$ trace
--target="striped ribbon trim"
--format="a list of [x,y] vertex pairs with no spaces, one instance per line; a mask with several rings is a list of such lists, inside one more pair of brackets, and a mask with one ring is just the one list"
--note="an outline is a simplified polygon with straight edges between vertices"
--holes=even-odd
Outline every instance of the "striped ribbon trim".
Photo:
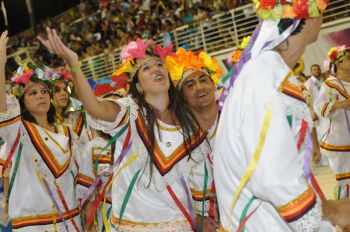
[[14,143],[8,155],[4,164],[3,163],[2,176],[3,176],[7,168],[9,168],[10,164],[11,161],[14,153],[19,143],[20,139],[20,129],[18,129],[18,132]]
[[[62,219],[56,216],[51,214],[50,214],[45,215],[30,216],[19,218],[14,218],[12,222],[12,228],[14,229],[18,229],[31,226],[44,225],[55,224],[55,222],[62,222]],[[68,220],[75,217],[79,215],[79,210],[80,209],[76,208],[74,209],[66,212],[61,215],[64,220]]]
[[21,159],[22,151],[23,146],[22,143],[20,143],[15,163],[12,173],[11,178],[9,184],[9,194],[8,194],[10,198],[10,195],[13,187],[14,181],[16,177],[18,169],[19,164]]

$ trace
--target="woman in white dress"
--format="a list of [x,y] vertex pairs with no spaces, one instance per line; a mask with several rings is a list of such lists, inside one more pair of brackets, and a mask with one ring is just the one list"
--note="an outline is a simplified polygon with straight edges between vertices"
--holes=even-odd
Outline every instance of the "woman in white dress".
[[[102,130],[117,139],[117,143],[122,147],[122,152],[114,155],[115,165],[112,183],[112,211],[111,220],[112,228],[117,231],[197,231],[196,215],[207,216],[209,205],[209,191],[212,177],[208,173],[210,166],[206,161],[206,157],[210,150],[209,144],[205,140],[205,134],[199,128],[194,117],[171,81],[163,62],[170,53],[171,47],[163,48],[156,46],[154,42],[146,42],[139,39],[130,43],[122,52],[123,65],[117,74],[125,73],[130,79],[130,96],[116,100],[98,101],[91,90],[88,83],[81,70],[77,54],[68,48],[62,43],[54,30],[48,29],[48,40],[40,39],[43,44],[51,51],[62,57],[73,73],[73,78],[78,96],[91,118],[91,126]],[[193,202],[199,195],[203,195],[202,202]],[[201,174],[196,170],[202,170]]]
[[8,199],[8,214],[12,221],[13,231],[82,231],[78,200],[93,180],[81,167],[84,167],[77,152],[77,144],[74,133],[69,127],[55,123],[55,116],[54,106],[50,103],[51,95],[46,82],[47,78],[44,71],[31,65],[21,66],[11,79],[15,86],[13,93],[18,95],[18,101],[13,94],[6,95],[4,69],[6,62],[6,56],[7,32],[3,32],[0,39],[0,136],[6,143],[6,149],[5,156],[0,157],[0,171],[4,172],[10,169]]

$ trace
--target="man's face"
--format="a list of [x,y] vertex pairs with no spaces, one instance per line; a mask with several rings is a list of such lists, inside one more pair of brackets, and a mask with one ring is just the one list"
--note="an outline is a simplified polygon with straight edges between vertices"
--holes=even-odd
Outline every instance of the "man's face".
[[199,71],[191,74],[185,79],[182,85],[181,90],[183,94],[185,99],[188,103],[191,109],[191,110],[195,111],[205,107],[211,106],[212,104],[216,104],[215,99],[215,92],[216,90],[215,85],[208,75],[203,72]]
[[314,77],[319,78],[321,75],[321,70],[319,66],[317,65],[315,65],[311,67],[311,73]]

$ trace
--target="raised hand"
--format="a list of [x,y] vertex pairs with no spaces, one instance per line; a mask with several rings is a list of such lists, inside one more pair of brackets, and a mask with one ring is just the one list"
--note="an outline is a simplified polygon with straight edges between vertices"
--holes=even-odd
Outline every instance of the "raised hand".
[[63,43],[59,37],[55,29],[52,29],[48,27],[46,28],[48,40],[46,40],[39,36],[37,36],[38,40],[52,53],[57,55],[63,59],[66,63],[68,66],[73,67],[79,62],[78,57],[78,55],[72,50],[65,45]]
[[1,34],[0,41],[0,64],[4,67],[6,63],[7,59],[7,54],[6,50],[7,44],[9,37],[8,39],[8,34],[7,30],[5,31]]

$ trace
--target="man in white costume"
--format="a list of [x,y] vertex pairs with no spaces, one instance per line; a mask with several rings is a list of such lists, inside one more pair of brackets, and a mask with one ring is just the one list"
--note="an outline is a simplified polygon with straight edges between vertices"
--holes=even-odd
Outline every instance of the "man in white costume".
[[[314,63],[311,67],[311,76],[304,84],[304,85],[306,89],[309,93],[311,98],[312,109],[314,108],[314,104],[317,99],[318,98],[321,86],[324,80],[322,76],[321,69],[319,65]],[[314,121],[314,126],[316,130],[317,134],[317,139],[322,139],[329,127],[329,121],[328,119],[318,118],[315,113],[314,115],[313,113]],[[327,157],[324,155],[316,159],[318,160],[316,161],[320,160],[320,164],[323,166],[327,166],[328,165],[328,161]],[[318,145],[318,143],[314,145]]]
[[321,69],[319,65],[317,64],[313,64],[311,67],[311,76],[304,84],[305,88],[310,92],[312,100],[312,102],[316,102],[315,101],[318,96],[323,80],[321,73]]
[[[243,225],[248,232],[270,231],[321,231],[333,231],[332,225],[326,223],[321,226],[321,205],[316,194],[307,179],[309,175],[312,144],[310,132],[312,128],[312,119],[301,87],[291,70],[302,55],[307,45],[315,41],[318,35],[322,21],[321,13],[325,8],[328,2],[315,1],[311,0],[303,3],[298,2],[288,3],[273,3],[266,1],[257,1],[257,14],[264,19],[252,37],[234,74],[238,75],[237,80],[227,97],[222,111],[215,142],[214,157],[214,175],[220,212],[221,226],[221,231],[241,231]],[[305,7],[300,8],[301,4]]]

